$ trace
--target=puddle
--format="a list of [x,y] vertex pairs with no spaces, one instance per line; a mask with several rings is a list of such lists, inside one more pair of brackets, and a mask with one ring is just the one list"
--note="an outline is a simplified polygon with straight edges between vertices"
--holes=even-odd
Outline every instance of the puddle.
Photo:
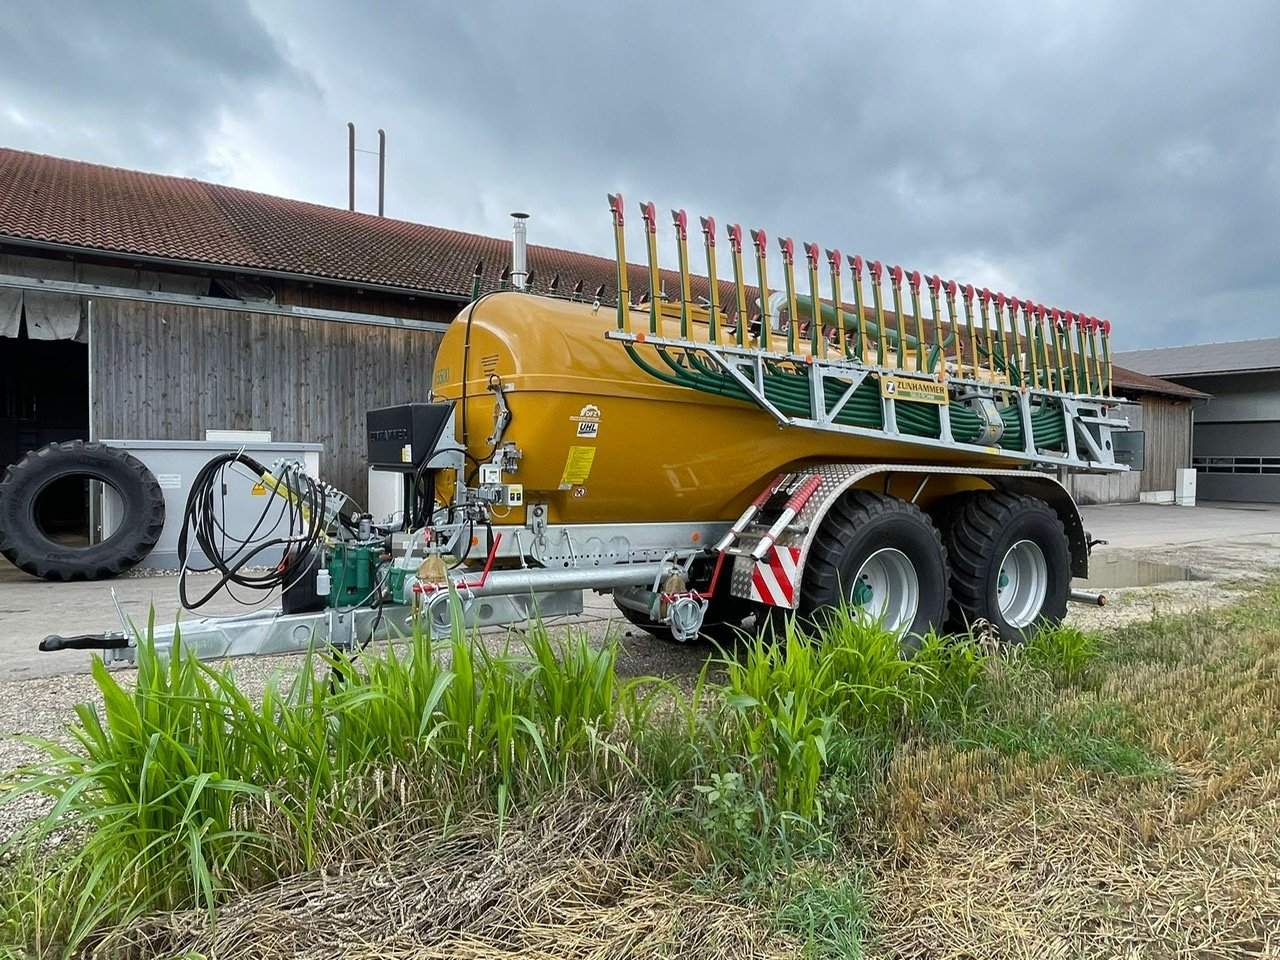
[[1189,567],[1103,554],[1090,558],[1090,576],[1086,579],[1073,579],[1073,587],[1080,589],[1111,589],[1123,587],[1139,587],[1171,582],[1201,580],[1206,578],[1196,575]]

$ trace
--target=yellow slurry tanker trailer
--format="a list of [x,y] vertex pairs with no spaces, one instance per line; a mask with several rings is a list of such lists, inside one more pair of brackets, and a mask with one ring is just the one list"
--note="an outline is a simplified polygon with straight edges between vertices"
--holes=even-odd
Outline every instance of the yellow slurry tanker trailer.
[[[911,640],[930,629],[984,620],[1006,642],[1064,616],[1072,576],[1087,575],[1089,542],[1076,507],[1057,477],[1064,471],[1118,472],[1113,435],[1128,428],[1112,392],[1108,323],[804,245],[798,270],[792,240],[781,239],[782,288],[771,293],[764,231],[750,231],[756,283],[746,286],[742,229],[703,219],[708,297],[691,295],[686,216],[673,211],[680,288],[667,297],[657,263],[657,218],[652,203],[641,206],[650,282],[638,298],[629,290],[622,197],[611,196],[618,262],[616,304],[530,293],[524,288],[523,222],[518,219],[510,289],[477,297],[460,312],[442,340],[424,402],[368,412],[369,464],[403,474],[404,509],[384,521],[350,511],[343,496],[306,476],[296,463],[265,466],[240,455],[211,462],[188,505],[188,533],[229,582],[240,583],[242,557],[222,555],[211,531],[209,499],[230,470],[281,493],[297,516],[297,539],[267,586],[283,586],[283,607],[229,620],[207,618],[183,623],[183,640],[205,656],[293,650],[317,641],[355,646],[421,618],[440,634],[460,615],[475,626],[581,611],[583,590],[609,591],[627,619],[656,634],[680,639],[775,612],[811,617],[839,603],[860,609]],[[123,632],[88,638],[49,638],[48,647],[94,645],[128,660],[133,641]],[[727,241],[734,277],[722,290],[715,271],[718,241]]]

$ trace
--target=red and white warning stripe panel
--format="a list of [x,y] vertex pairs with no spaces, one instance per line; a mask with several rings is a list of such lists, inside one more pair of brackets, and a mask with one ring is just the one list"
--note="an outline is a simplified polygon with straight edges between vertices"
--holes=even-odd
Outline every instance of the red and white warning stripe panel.
[[756,562],[752,574],[750,592],[750,599],[772,606],[794,609],[798,590],[800,548],[775,545],[764,559]]

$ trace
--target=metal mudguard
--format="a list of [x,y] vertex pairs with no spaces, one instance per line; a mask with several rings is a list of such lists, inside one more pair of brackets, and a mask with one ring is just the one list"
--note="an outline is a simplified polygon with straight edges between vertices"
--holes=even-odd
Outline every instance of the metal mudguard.
[[795,608],[811,546],[818,530],[830,508],[843,493],[868,477],[910,474],[919,476],[921,483],[916,495],[922,492],[931,475],[955,475],[980,478],[999,490],[1034,496],[1048,503],[1060,517],[1067,534],[1071,553],[1073,577],[1086,577],[1088,572],[1088,545],[1079,510],[1071,496],[1057,479],[1049,475],[1022,470],[990,470],[930,465],[880,464],[826,464],[791,471],[791,475],[819,477],[819,485],[792,522],[779,536],[763,561],[756,562],[749,554],[763,536],[763,530],[746,531],[740,536],[741,554],[734,557],[730,591],[735,596],[789,609]]

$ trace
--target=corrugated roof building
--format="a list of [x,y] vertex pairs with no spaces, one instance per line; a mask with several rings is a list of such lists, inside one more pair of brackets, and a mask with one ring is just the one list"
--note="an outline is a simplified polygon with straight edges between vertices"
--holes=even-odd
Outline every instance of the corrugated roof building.
[[1199,499],[1248,502],[1280,502],[1280,337],[1128,351],[1117,355],[1118,362],[1212,396],[1195,410],[1192,457],[1198,476]]
[[[470,297],[477,262],[485,263],[482,290],[494,289],[510,259],[510,240],[358,213],[197,181],[0,149],[0,469],[47,442],[80,437],[161,440],[201,439],[209,429],[270,430],[276,440],[326,443],[322,469],[330,482],[359,496],[365,487],[363,423],[368,408],[422,399],[441,331]],[[562,293],[580,282],[587,297],[602,289],[605,302],[616,301],[614,260],[531,244],[528,264],[540,291],[557,275]],[[1199,394],[1192,388],[1117,367],[1114,380],[1120,390],[1170,414],[1175,424]],[[1085,499],[1136,499],[1141,485],[1172,486],[1172,466],[1182,454],[1176,442],[1162,452],[1144,474],[1076,488]],[[633,291],[648,289],[646,268],[632,263],[628,274]],[[677,274],[663,271],[666,290],[678,290]],[[706,279],[694,278],[694,297],[707,294]],[[722,301],[730,302],[731,284],[724,283]]]

